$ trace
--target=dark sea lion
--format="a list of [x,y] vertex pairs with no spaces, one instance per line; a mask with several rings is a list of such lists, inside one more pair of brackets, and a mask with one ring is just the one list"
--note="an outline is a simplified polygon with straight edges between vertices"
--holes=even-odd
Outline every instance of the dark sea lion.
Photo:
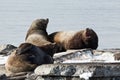
[[43,45],[39,47],[40,46],[37,46],[45,52],[52,57],[53,57],[55,53],[61,52],[61,50],[62,46],[58,44],[54,43],[49,44]]
[[38,47],[32,44],[28,43],[22,43],[17,49],[12,52],[8,58],[7,62],[5,63],[5,67],[8,73],[15,73],[29,71],[33,71],[38,65],[45,64],[49,64],[53,63],[53,58],[49,55],[47,54]]
[[63,31],[59,32],[55,32],[49,35],[49,37],[51,41],[51,42],[55,42],[59,44],[63,47],[63,50],[74,49],[81,49],[86,48],[97,49],[98,45],[98,37],[94,30],[89,28],[84,29],[86,30],[81,30],[76,32],[74,31],[67,31],[69,32],[65,31],[67,32]]

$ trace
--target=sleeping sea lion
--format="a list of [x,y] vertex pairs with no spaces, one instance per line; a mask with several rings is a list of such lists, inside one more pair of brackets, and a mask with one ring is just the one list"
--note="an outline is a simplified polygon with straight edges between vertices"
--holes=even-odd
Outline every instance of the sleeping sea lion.
[[8,73],[15,73],[29,71],[33,71],[38,65],[45,64],[49,64],[53,63],[53,58],[49,55],[47,54],[42,50],[38,47],[32,44],[28,43],[22,43],[17,49],[12,52],[8,58],[6,64],[5,62],[5,67]]
[[64,32],[66,31],[55,32],[50,34],[49,37],[51,41],[51,42],[55,42],[59,44],[63,47],[63,50],[74,49],[81,49],[86,48],[97,49],[98,45],[98,37],[96,33],[93,29],[87,28],[85,30],[81,30],[76,32],[77,31],[70,31],[66,32],[68,31]]

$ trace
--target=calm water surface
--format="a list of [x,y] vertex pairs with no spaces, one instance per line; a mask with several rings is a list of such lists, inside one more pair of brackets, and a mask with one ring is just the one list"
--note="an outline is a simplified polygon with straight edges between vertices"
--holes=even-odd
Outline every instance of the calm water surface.
[[99,49],[108,48],[120,48],[120,0],[0,0],[0,44],[12,44],[17,46],[24,41],[25,36],[28,29],[33,20],[37,19],[38,18],[49,18],[49,22],[47,30],[49,34],[55,31],[66,30],[75,30],[75,31],[89,27],[95,30],[97,33],[99,37]]

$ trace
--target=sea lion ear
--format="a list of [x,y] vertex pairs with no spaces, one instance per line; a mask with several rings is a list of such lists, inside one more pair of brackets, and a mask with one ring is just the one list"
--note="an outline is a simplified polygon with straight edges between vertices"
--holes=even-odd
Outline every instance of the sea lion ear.
[[47,24],[49,21],[48,17],[46,20]]

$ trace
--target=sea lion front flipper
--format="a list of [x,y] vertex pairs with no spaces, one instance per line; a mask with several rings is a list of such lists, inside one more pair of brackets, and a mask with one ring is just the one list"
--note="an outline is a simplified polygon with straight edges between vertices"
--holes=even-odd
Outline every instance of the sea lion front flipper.
[[42,64],[53,64],[54,61],[52,57],[48,55],[44,56],[44,63]]
[[45,52],[52,57],[53,57],[54,54],[62,51],[62,46],[60,44],[54,43],[49,43],[51,44],[46,44],[42,46],[38,47],[41,49]]

